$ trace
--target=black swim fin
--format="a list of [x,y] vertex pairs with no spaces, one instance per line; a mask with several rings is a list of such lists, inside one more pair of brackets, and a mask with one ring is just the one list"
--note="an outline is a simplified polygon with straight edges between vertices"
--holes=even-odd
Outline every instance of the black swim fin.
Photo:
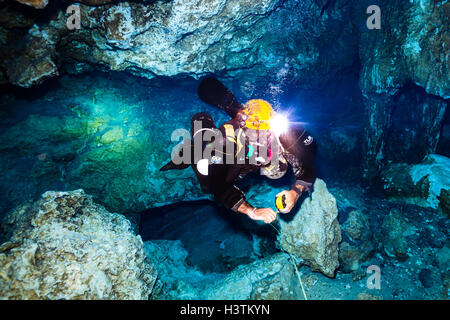
[[178,170],[182,170],[187,168],[190,166],[187,164],[180,164],[178,165],[172,162],[172,160],[170,161],[162,167],[161,166],[160,171]]
[[234,95],[218,80],[215,78],[205,78],[200,84],[198,90],[198,94],[201,99],[205,102],[211,105],[218,107],[226,112],[227,112],[233,119],[236,115],[237,110],[241,109],[242,105],[238,102]]

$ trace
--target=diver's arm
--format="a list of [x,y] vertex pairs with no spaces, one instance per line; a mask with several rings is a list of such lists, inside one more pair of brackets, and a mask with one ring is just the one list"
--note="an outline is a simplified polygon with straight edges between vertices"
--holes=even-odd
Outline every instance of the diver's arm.
[[246,201],[244,193],[240,189],[233,185],[224,185],[221,189],[216,189],[214,193],[214,197],[219,201],[224,204],[224,206],[232,210],[246,215],[250,218],[254,220],[261,220],[267,223],[273,222],[276,218],[276,213],[272,209],[268,208],[256,208],[251,205]]
[[296,179],[290,190],[294,191],[301,195],[304,191],[311,192],[313,184],[316,178],[316,173],[315,160],[317,145],[316,141],[309,132],[302,128],[301,128],[290,131],[286,136],[280,138],[282,144],[288,154],[286,158],[291,165]]
[[303,193],[312,191],[313,184],[316,178],[315,158],[316,148],[316,143],[313,137],[303,128],[298,128],[296,129],[292,129],[286,134],[279,138],[284,150],[284,156],[292,167],[296,179],[290,190],[283,191],[277,194],[277,197],[281,196],[285,196],[286,207],[278,210],[282,213],[287,213],[291,211],[302,194]]
[[270,223],[276,219],[277,215],[271,208],[255,208],[248,203],[249,202],[244,201],[239,207],[237,210],[239,212],[245,214],[250,218],[254,220],[261,220],[265,222],[266,223]]

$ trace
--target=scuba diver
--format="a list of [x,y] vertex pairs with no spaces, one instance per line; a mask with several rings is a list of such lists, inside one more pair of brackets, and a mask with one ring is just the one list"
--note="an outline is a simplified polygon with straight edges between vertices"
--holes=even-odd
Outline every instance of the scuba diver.
[[[284,213],[290,212],[302,194],[306,192],[311,193],[313,184],[316,177],[315,166],[316,140],[302,127],[290,127],[286,117],[274,111],[270,103],[262,99],[251,100],[243,105],[238,102],[233,94],[218,80],[214,78],[208,78],[202,81],[198,89],[199,97],[205,102],[224,110],[232,119],[217,128],[210,114],[203,112],[194,115],[191,121],[191,128],[190,137],[184,139],[179,150],[172,154],[172,160],[159,170],[164,171],[192,167],[200,184],[202,191],[212,195],[227,208],[246,215],[254,220],[261,220],[267,223],[273,222],[277,217],[277,213],[270,208],[256,208],[246,201],[245,194],[234,184],[248,173],[260,170],[261,174],[273,179],[282,178],[287,171],[289,163],[295,176],[295,181],[290,190],[281,191],[276,197],[276,206],[279,212]],[[201,153],[195,152],[200,149]]]

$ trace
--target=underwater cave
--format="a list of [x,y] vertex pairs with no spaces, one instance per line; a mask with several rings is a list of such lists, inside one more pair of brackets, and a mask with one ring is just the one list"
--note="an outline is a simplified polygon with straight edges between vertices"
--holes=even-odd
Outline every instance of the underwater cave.
[[[450,113],[449,29],[450,4],[446,1],[266,0],[181,0],[109,1],[0,0],[0,172],[0,299],[297,300],[448,300],[450,290]],[[228,148],[207,159],[206,169],[197,161],[175,164],[176,147],[193,146],[196,134],[209,131],[219,134],[224,145],[231,140],[235,162],[243,151],[243,163],[226,163]],[[197,131],[191,128],[199,115],[214,123]],[[277,115],[286,120],[280,132],[275,131]],[[220,139],[201,141],[202,151]],[[262,132],[269,132],[270,140],[261,140]]]

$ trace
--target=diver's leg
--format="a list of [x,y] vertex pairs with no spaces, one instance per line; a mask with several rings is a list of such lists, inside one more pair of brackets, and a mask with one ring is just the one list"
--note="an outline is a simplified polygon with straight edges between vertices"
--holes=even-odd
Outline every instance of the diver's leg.
[[213,105],[223,110],[233,118],[236,116],[238,110],[242,108],[242,106],[235,97],[220,81],[215,78],[206,78],[200,83],[198,90],[199,97],[205,102],[209,104]]
[[191,130],[192,138],[194,138],[199,131],[199,130],[206,129],[215,129],[217,128],[212,117],[209,113],[205,112],[201,112],[194,115],[191,120]]

